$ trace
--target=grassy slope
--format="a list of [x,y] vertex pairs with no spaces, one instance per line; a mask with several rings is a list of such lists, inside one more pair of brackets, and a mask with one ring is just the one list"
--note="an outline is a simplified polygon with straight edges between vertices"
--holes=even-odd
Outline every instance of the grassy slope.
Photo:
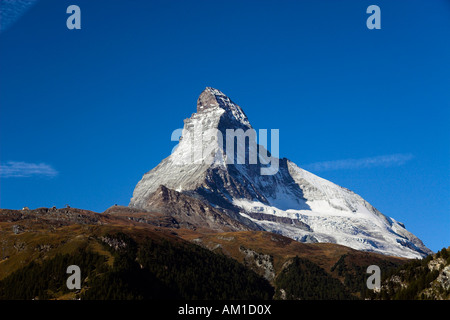
[[[358,251],[341,245],[322,243],[306,244],[272,233],[257,231],[249,231],[218,233],[160,227],[145,223],[141,223],[128,219],[126,212],[115,215],[109,214],[101,214],[77,209],[59,210],[52,212],[34,210],[25,215],[21,211],[0,210],[0,280],[32,261],[40,261],[51,258],[58,254],[72,253],[79,248],[87,247],[94,252],[106,257],[109,265],[113,266],[114,258],[97,240],[106,233],[123,232],[129,234],[138,242],[146,238],[158,240],[165,239],[177,242],[194,242],[217,253],[221,253],[243,263],[245,255],[241,249],[246,248],[272,257],[274,271],[277,276],[289,263],[295,256],[306,259],[316,264],[332,276],[343,282],[348,274],[356,270],[354,266],[366,267],[371,264],[382,264],[387,261],[396,265],[406,263],[405,259]],[[338,268],[332,269],[340,259],[349,267],[347,274],[338,272]],[[17,234],[13,233],[13,226],[19,226],[21,231]],[[262,275],[263,270],[253,269]],[[161,218],[155,214],[156,220]],[[133,211],[130,215],[137,216]]]
[[273,256],[273,263],[276,274],[280,272],[285,264],[291,259],[296,256],[309,260],[325,270],[335,277],[343,281],[343,277],[338,275],[337,271],[333,272],[330,270],[342,256],[346,255],[345,260],[348,265],[367,266],[371,264],[380,264],[385,261],[392,262],[393,264],[400,265],[407,262],[407,259],[387,256],[375,253],[371,253],[358,251],[345,246],[327,243],[301,243],[291,239],[272,233],[257,231],[243,231],[236,232],[202,235],[189,233],[180,235],[186,239],[193,240],[206,247],[230,256],[241,262],[244,260],[244,254],[239,250],[240,246],[251,249],[257,252]]

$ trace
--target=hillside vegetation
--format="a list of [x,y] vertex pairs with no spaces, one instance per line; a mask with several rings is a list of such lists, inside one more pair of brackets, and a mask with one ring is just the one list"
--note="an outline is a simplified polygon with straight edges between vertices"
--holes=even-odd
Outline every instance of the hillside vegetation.
[[[34,210],[0,210],[0,299],[215,299],[257,299],[261,300],[278,299],[325,299],[329,300],[346,299],[448,299],[450,287],[449,251],[445,249],[423,260],[411,260],[355,250],[345,246],[327,243],[301,243],[281,235],[262,231],[215,232],[180,228],[176,221],[152,213],[114,207],[102,214],[73,208],[57,209],[41,208]],[[369,276],[366,272],[368,265],[379,265],[383,279],[382,290],[375,292],[367,289],[366,281]],[[69,265],[78,265],[81,270],[81,290],[69,290],[65,284],[69,275],[65,271]]]
[[374,292],[370,294],[370,298],[374,299],[393,300],[450,300],[450,248],[444,248],[433,255],[428,255],[425,259],[417,260],[412,260],[398,268],[392,270],[384,275],[381,288],[378,292]]
[[71,298],[92,299],[201,299],[272,299],[273,289],[268,281],[234,260],[189,243],[147,238],[139,243],[125,232],[101,235],[97,240],[114,258],[113,266],[109,266],[106,257],[92,251],[87,244],[68,254],[57,254],[53,257],[40,262],[34,261],[15,271],[0,281],[0,299],[51,299],[66,298],[71,291],[67,289],[66,282],[67,277],[66,270],[67,266],[74,264],[79,266],[82,271],[82,288]]

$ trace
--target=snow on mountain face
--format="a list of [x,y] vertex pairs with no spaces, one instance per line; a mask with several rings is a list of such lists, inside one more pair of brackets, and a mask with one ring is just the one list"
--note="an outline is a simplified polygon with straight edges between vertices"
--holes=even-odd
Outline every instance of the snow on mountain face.
[[201,200],[219,210],[223,208],[223,214],[238,220],[250,229],[259,228],[284,235],[302,242],[329,242],[345,245],[355,249],[411,258],[419,258],[431,253],[418,238],[405,229],[404,225],[391,218],[385,216],[358,195],[350,191],[300,168],[288,159],[277,159],[277,169],[275,174],[262,175],[260,169],[268,165],[258,157],[256,162],[250,162],[250,156],[261,151],[261,146],[249,142],[245,143],[245,164],[237,163],[236,146],[232,155],[227,153],[226,129],[252,130],[251,125],[242,109],[219,90],[207,87],[201,94],[197,102],[197,112],[184,121],[182,136],[176,149],[156,167],[144,175],[134,191],[129,207],[152,210],[150,199],[160,185]]
[[243,215],[256,222],[248,212],[258,212],[300,221],[309,227],[309,229],[299,228],[294,225],[278,224],[268,221],[259,221],[260,225],[268,231],[276,232],[303,242],[330,242],[345,245],[360,250],[377,252],[390,255],[412,258],[419,258],[431,253],[418,238],[405,229],[404,225],[395,220],[385,216],[361,197],[353,192],[332,183],[298,167],[288,160],[289,171],[295,182],[303,192],[305,203],[310,208],[306,210],[290,209],[281,210],[275,205],[264,205],[259,202],[240,199],[235,199],[233,203],[243,209]]

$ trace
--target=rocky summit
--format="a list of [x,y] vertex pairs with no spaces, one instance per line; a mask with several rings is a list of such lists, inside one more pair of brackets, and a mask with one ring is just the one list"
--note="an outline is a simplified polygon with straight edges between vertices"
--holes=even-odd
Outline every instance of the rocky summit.
[[[162,212],[174,218],[177,222],[190,228],[206,228],[223,231],[262,230],[280,234],[301,242],[320,242],[341,244],[355,249],[408,258],[420,258],[432,253],[421,240],[406,229],[404,224],[384,215],[357,194],[304,170],[288,159],[278,157],[278,150],[267,151],[262,145],[267,145],[267,130],[254,130],[242,108],[219,90],[208,87],[199,95],[196,112],[186,119],[178,145],[171,154],[143,176],[135,188],[129,207],[141,210]],[[272,133],[278,133],[277,129],[271,129]]]

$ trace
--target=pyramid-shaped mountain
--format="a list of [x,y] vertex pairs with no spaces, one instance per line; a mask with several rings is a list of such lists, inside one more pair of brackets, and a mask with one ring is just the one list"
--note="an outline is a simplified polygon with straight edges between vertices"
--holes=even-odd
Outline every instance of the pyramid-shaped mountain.
[[135,189],[129,206],[145,210],[163,212],[172,217],[187,228],[203,228],[221,231],[246,230],[264,230],[284,235],[301,242],[324,242],[335,243],[362,250],[409,258],[420,258],[432,253],[418,238],[408,231],[402,223],[384,215],[357,194],[304,170],[285,158],[278,158],[277,152],[270,152],[263,147],[276,131],[254,130],[242,109],[221,91],[208,87],[200,95],[197,102],[197,112],[185,120],[179,143],[172,153],[153,169],[145,174]]

